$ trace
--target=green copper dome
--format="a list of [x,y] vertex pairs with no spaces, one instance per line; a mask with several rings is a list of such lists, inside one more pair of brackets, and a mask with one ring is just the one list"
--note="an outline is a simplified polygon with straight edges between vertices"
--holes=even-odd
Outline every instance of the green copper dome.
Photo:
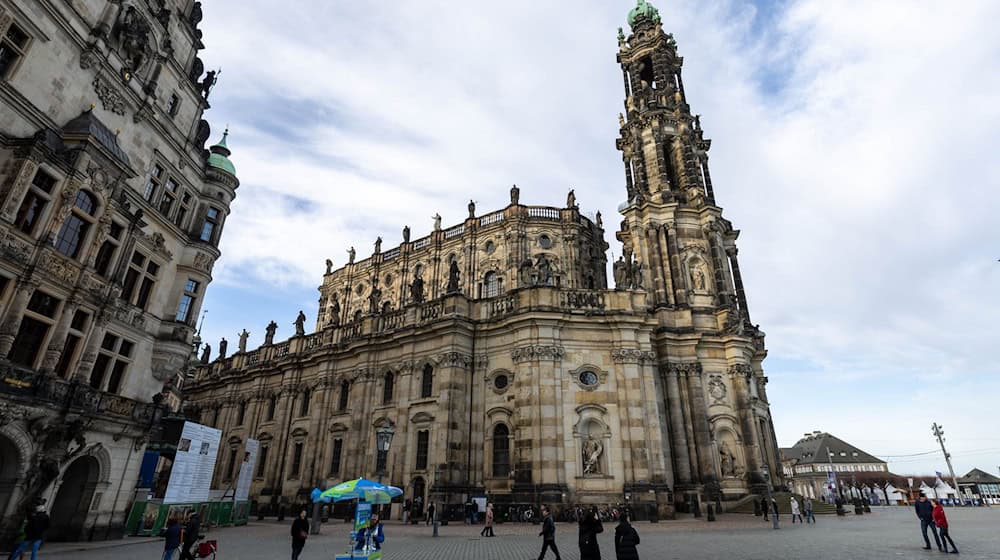
[[649,4],[644,0],[637,0],[637,5],[628,14],[627,21],[630,27],[634,28],[636,23],[641,19],[648,19],[654,23],[658,23],[661,21],[659,13],[657,9],[653,5]]
[[236,173],[235,167],[229,158],[231,151],[227,148],[228,127],[219,143],[210,147],[210,154],[207,161],[208,166],[227,172],[235,177]]

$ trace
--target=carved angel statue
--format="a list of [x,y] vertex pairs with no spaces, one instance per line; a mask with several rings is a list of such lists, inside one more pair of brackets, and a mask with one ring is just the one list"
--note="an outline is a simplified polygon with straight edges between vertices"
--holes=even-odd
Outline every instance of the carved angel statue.
[[599,461],[600,457],[603,452],[603,446],[598,439],[589,435],[587,439],[584,443],[583,450],[584,474],[596,474],[601,472]]
[[374,252],[377,254],[381,252],[382,237],[378,236],[374,244]]

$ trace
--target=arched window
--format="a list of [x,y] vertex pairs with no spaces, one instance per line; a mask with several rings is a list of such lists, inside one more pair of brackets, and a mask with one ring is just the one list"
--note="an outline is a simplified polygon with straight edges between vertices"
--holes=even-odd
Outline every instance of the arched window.
[[504,424],[497,424],[493,430],[492,443],[493,447],[492,452],[492,469],[494,477],[508,477],[510,472],[510,461],[509,428]]
[[302,392],[302,398],[300,406],[300,412],[299,416],[307,416],[309,413],[309,408],[311,397],[311,392],[308,388]]
[[339,397],[338,410],[342,412],[347,410],[348,403],[349,397],[350,383],[345,379],[341,384],[340,392]]
[[390,404],[393,398],[394,384],[394,376],[392,371],[386,372],[384,377],[383,394],[383,404]]
[[421,383],[421,398],[427,398],[432,396],[433,390],[433,368],[430,364],[424,365]]
[[94,215],[97,207],[97,203],[92,194],[80,189],[76,196],[74,206],[59,232],[55,241],[55,249],[70,258],[77,258],[89,230],[95,221]]
[[487,298],[492,298],[500,295],[500,284],[499,277],[496,272],[490,271],[485,274],[484,279],[484,296]]

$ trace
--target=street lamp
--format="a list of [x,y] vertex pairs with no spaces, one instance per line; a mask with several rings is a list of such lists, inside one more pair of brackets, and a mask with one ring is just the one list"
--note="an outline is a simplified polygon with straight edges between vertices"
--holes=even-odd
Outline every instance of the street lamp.
[[395,433],[395,430],[392,424],[387,424],[376,429],[376,440],[377,460],[376,469],[379,483],[382,483],[382,478],[386,473],[386,469],[387,457],[390,446]]
[[[761,466],[761,471],[766,483],[768,500],[766,506],[770,510],[773,503],[772,491],[770,478],[769,467],[766,463]],[[779,524],[777,511],[772,511],[771,514],[773,529],[779,529]]]

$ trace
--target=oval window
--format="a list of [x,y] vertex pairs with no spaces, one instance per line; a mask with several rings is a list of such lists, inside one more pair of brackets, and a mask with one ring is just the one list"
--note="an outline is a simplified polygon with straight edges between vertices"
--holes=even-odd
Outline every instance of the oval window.
[[496,376],[493,381],[494,385],[497,389],[505,389],[509,383],[509,378],[505,375],[501,374]]
[[579,374],[579,379],[582,385],[590,387],[597,385],[599,380],[597,376],[594,372],[590,371],[584,371]]
[[542,234],[538,239],[539,245],[543,248],[547,249],[552,247],[552,242],[551,238],[547,235]]

